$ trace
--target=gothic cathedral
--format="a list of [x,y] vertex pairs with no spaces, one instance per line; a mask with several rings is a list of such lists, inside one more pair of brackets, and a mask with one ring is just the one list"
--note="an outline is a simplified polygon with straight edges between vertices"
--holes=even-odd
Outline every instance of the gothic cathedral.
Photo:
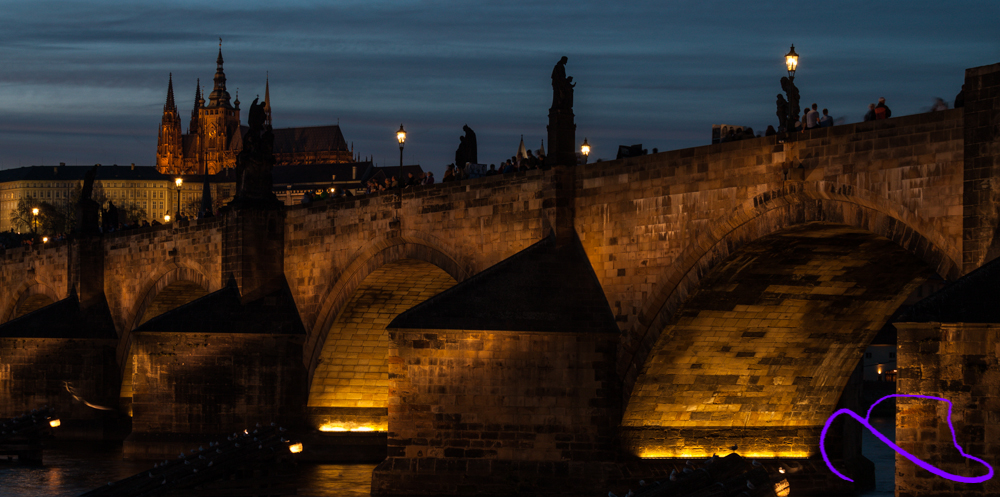
[[[235,160],[242,148],[242,136],[246,129],[240,122],[239,97],[231,103],[226,85],[220,39],[220,44],[213,89],[206,104],[199,79],[187,134],[181,134],[181,124],[174,98],[171,74],[168,80],[168,90],[159,132],[157,155],[157,171],[166,174],[216,174],[235,167]],[[354,152],[348,149],[339,125],[274,129],[275,142],[274,151],[277,166],[299,164],[331,164],[353,162]],[[266,81],[264,101],[267,124],[271,125],[271,111],[269,95],[269,81]]]

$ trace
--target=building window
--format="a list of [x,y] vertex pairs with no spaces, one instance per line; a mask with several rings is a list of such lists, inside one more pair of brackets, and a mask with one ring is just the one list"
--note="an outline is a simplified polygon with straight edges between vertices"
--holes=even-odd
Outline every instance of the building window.
[[889,358],[894,358],[896,357],[896,353],[894,352],[890,352],[889,354]]
[[872,358],[872,353],[868,352],[866,353],[865,354],[865,358],[868,359]]

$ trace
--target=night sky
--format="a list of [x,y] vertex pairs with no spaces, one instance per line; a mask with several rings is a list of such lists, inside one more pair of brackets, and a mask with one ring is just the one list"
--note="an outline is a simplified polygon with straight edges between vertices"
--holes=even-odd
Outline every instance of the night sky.
[[480,163],[497,163],[514,154],[522,133],[528,146],[536,150],[544,137],[551,97],[550,72],[561,55],[568,55],[567,73],[576,80],[575,107],[578,143],[587,136],[595,158],[614,158],[618,145],[642,143],[645,148],[665,150],[708,144],[712,124],[748,125],[759,131],[776,122],[774,101],[784,72],[783,55],[793,42],[801,58],[796,80],[804,104],[817,103],[848,123],[860,121],[869,103],[884,95],[895,116],[927,111],[937,96],[951,103],[963,82],[965,68],[1000,62],[1000,1],[932,1],[745,2],[714,0],[684,1],[393,1],[367,0],[327,2],[149,2],[119,1],[5,2],[0,31],[0,168],[42,164],[154,164],[158,128],[170,72],[185,132],[198,79],[211,92],[219,36],[222,40],[229,93],[239,92],[243,116],[256,95],[263,95],[265,75],[269,71],[275,128],[340,123],[345,137],[363,157],[371,155],[379,165],[399,164],[394,132],[402,122],[409,133],[404,160],[440,174],[452,159],[465,123],[477,132]]

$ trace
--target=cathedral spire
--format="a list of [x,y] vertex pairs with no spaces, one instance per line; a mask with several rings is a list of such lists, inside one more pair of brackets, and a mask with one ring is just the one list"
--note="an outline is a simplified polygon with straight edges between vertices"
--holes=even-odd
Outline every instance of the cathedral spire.
[[266,117],[265,122],[268,126],[272,126],[271,115],[271,108],[269,100],[269,73],[266,73],[265,93],[263,110],[265,111],[265,115]]
[[176,113],[177,109],[176,108],[173,91],[172,84],[172,74],[171,72],[168,81],[168,89],[166,102],[164,108],[164,112],[172,111]]
[[204,100],[201,93],[200,77],[196,85],[196,91],[193,109],[191,113],[191,117],[188,133],[193,134],[197,133],[199,126],[198,127],[199,119],[199,109],[203,106]]
[[232,108],[230,101],[230,96],[226,90],[226,79],[223,68],[223,58],[221,50],[222,39],[220,37],[219,42],[219,53],[217,59],[217,71],[214,77],[214,86],[213,90],[209,96],[209,103],[207,107],[217,107]]

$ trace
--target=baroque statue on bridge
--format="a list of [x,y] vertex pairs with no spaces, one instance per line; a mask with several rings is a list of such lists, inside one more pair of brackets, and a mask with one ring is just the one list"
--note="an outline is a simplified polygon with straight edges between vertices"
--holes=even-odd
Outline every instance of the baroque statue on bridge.
[[553,97],[552,110],[564,110],[572,112],[573,102],[573,93],[575,85],[572,77],[567,77],[565,68],[568,58],[564,55],[557,63],[553,69],[551,79],[552,77]]
[[783,90],[788,96],[787,100],[788,104],[788,112],[785,124],[786,131],[792,131],[799,118],[800,106],[799,107],[800,97],[799,91],[790,78],[786,77],[782,77],[780,83]]
[[786,121],[787,121],[789,105],[782,94],[778,94],[776,102],[777,109],[776,110],[776,114],[779,120],[778,123],[779,123],[777,131],[779,132],[783,132],[787,131],[786,126]]
[[99,164],[95,164],[85,175],[84,181],[80,197],[76,206],[76,225],[75,229],[76,233],[82,236],[96,235],[100,233],[99,224],[99,219],[100,205],[92,198],[96,175]]
[[279,204],[272,190],[272,171],[276,161],[273,154],[274,138],[271,126],[265,123],[266,115],[263,104],[258,104],[258,97],[251,104],[248,114],[248,130],[243,137],[243,147],[236,159],[236,196],[230,204],[237,208],[246,206],[271,207]]
[[462,127],[466,135],[460,137],[460,144],[455,153],[455,165],[461,169],[465,168],[466,164],[478,164],[477,141],[476,134],[467,124]]
[[549,148],[549,153],[546,159],[546,165],[556,165],[571,166],[577,164],[575,136],[576,126],[574,122],[573,105],[573,96],[575,84],[572,77],[567,77],[565,68],[568,58],[563,55],[554,67],[551,74],[551,80],[553,91],[552,105],[549,111],[549,123],[547,127]]

